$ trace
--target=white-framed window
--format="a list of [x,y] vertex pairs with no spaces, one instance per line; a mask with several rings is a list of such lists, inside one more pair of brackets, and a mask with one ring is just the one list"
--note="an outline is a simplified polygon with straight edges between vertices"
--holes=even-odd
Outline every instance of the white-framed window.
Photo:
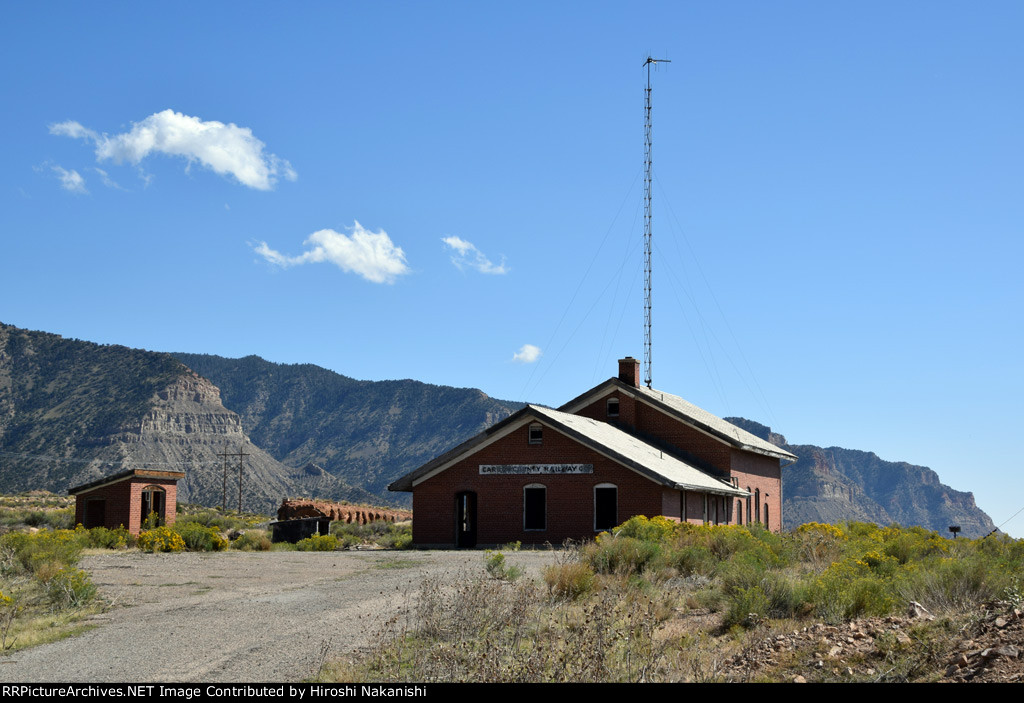
[[619,399],[614,397],[607,399],[606,405],[607,415],[609,417],[619,417]]
[[618,525],[617,492],[617,485],[609,483],[601,483],[594,486],[594,531],[602,531],[611,529]]
[[530,484],[523,487],[523,525],[525,531],[546,531],[546,486],[542,484]]
[[543,443],[543,426],[538,423],[534,423],[529,426],[529,444],[536,444],[538,445]]

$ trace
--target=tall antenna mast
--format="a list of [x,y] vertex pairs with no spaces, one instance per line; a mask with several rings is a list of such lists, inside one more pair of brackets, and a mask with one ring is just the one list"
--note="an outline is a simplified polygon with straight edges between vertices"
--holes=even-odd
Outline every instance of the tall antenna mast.
[[648,56],[644,64],[647,74],[647,81],[645,93],[645,175],[644,224],[644,270],[645,274],[644,309],[644,381],[649,389],[652,383],[652,355],[651,348],[652,338],[651,327],[652,317],[651,313],[652,303],[652,142],[652,116],[650,70],[652,64],[671,61],[655,59]]

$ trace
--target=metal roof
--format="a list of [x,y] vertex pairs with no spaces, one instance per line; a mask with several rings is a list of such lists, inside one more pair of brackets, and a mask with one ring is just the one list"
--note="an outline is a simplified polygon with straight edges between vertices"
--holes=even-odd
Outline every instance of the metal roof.
[[390,491],[410,491],[419,482],[446,469],[485,444],[501,438],[528,423],[537,421],[565,434],[587,447],[640,474],[657,483],[679,490],[695,490],[723,495],[746,496],[747,492],[647,443],[640,439],[608,423],[539,406],[530,405],[388,486]]
[[637,398],[675,417],[685,423],[709,434],[739,449],[781,459],[797,460],[796,456],[767,441],[760,438],[693,404],[678,396],[655,389],[634,386],[624,382],[617,378],[612,378],[563,405],[560,410],[570,409],[575,411],[593,401],[594,396],[603,395],[613,388]]

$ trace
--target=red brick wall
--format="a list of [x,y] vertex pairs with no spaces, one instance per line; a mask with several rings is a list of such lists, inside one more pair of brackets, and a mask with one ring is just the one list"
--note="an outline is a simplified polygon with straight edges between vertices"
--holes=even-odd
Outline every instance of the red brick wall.
[[[777,459],[734,449],[732,453],[732,476],[739,478],[739,488],[753,492],[759,489],[761,506],[761,521],[764,522],[765,511],[764,506],[768,504],[768,529],[778,532],[782,530],[781,483],[781,470]],[[758,513],[754,512],[748,515],[747,502],[744,498],[743,513],[743,523],[753,522]],[[753,498],[749,503],[753,504]]]
[[176,518],[176,481],[163,479],[127,479],[80,494],[76,498],[76,511],[75,518],[76,524],[85,522],[85,503],[92,498],[105,498],[105,514],[104,527],[115,529],[120,526],[125,526],[131,534],[139,534],[142,520],[141,511],[141,497],[144,487],[156,485],[165,490],[165,512],[164,519],[166,524],[173,525]]
[[[542,445],[529,445],[527,424],[484,448],[415,487],[413,499],[413,542],[418,545],[453,545],[455,540],[455,495],[463,490],[477,493],[477,542],[480,546],[514,542],[559,544],[568,538],[583,539],[594,537],[594,485],[610,482],[618,487],[618,523],[638,514],[652,517],[661,513],[663,487],[579,444],[551,427],[544,426]],[[594,465],[594,473],[578,475],[479,475],[479,464],[538,464],[588,463]],[[524,531],[523,526],[523,487],[532,484],[546,485],[547,529],[543,531]]]

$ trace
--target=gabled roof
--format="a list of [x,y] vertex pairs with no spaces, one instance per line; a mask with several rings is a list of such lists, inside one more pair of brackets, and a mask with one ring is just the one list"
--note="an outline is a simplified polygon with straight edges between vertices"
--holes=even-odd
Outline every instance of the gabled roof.
[[637,387],[626,383],[617,378],[611,378],[565,404],[559,410],[572,413],[593,402],[596,398],[614,390],[627,394],[665,413],[738,449],[781,459],[797,460],[796,456],[724,420],[676,395],[641,386]]
[[528,423],[538,421],[568,436],[584,446],[603,455],[657,483],[679,490],[692,490],[732,496],[747,496],[747,492],[649,444],[607,423],[538,406],[528,405],[518,412],[389,485],[389,491],[411,491],[416,484],[448,468],[480,448],[507,435]]

